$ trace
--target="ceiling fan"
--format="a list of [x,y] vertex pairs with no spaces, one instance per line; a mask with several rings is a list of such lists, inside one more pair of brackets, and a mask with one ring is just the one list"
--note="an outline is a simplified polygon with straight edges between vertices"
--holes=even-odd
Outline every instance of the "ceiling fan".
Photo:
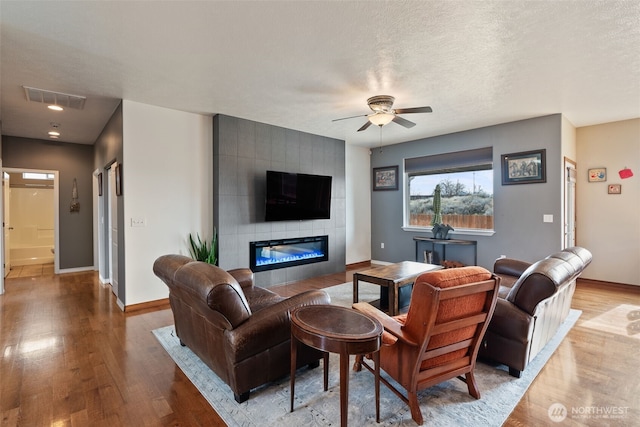
[[420,113],[432,113],[432,108],[428,106],[422,107],[408,108],[392,109],[395,99],[393,96],[385,95],[372,96],[366,101],[373,113],[335,119],[332,121],[337,121],[360,117],[368,117],[368,121],[363,126],[358,129],[358,132],[366,129],[372,124],[382,127],[392,121],[405,127],[410,128],[416,125],[416,124],[397,115],[399,114]]

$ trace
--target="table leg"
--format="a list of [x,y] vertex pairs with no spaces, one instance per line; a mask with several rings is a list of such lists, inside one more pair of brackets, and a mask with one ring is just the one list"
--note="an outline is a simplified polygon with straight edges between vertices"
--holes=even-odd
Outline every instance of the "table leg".
[[356,272],[356,274],[353,275],[353,303],[357,303],[358,301],[358,293],[359,279]]
[[349,354],[344,351],[340,353],[340,409],[341,427],[347,427],[348,403],[348,396],[349,371],[348,367],[349,361]]
[[297,341],[293,334],[291,336],[291,352],[290,350],[291,355],[290,360],[291,360],[290,371],[290,412],[294,412],[294,396],[295,382],[295,378],[297,359]]
[[395,283],[391,283],[388,285],[389,301],[389,315],[394,316],[398,315],[398,285]]
[[372,354],[373,362],[374,360],[375,395],[376,417],[376,422],[379,423],[380,421],[380,366],[379,362],[380,358],[380,353],[381,352],[377,351]]
[[324,391],[328,391],[328,384],[329,364],[329,353],[324,351],[323,356],[324,377]]

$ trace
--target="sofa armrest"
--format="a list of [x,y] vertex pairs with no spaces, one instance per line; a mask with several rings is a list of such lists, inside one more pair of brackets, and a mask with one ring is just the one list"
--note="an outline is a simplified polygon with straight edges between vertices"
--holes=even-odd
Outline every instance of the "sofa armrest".
[[246,268],[239,268],[237,269],[233,269],[227,271],[238,283],[243,289],[247,287],[251,287],[254,283],[254,273],[250,269]]
[[248,319],[234,329],[225,331],[225,338],[227,342],[224,346],[229,358],[229,362],[236,363],[290,339],[291,334],[290,327],[290,311],[295,308],[309,305],[330,304],[330,298],[327,293],[321,290],[312,290],[291,297],[256,312]]
[[510,340],[524,343],[528,342],[532,337],[535,318],[519,308],[512,303],[504,299],[498,298],[495,309],[488,328],[492,332]]
[[501,275],[507,275],[517,277],[521,276],[527,268],[529,268],[532,264],[528,262],[523,261],[509,258],[500,258],[495,261],[494,266],[494,273]]

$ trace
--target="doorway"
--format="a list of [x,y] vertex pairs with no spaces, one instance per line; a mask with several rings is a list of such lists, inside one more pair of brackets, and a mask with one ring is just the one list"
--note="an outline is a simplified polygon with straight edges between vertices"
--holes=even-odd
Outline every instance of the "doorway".
[[59,246],[58,171],[14,168],[3,168],[3,246],[4,273],[3,280],[10,274],[12,268],[25,268],[32,265],[53,264],[54,273],[59,273]]

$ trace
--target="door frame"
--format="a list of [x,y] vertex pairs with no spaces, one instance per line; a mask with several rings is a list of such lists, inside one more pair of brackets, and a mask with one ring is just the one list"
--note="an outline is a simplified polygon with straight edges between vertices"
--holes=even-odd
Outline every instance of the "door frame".
[[[60,271],[59,262],[59,182],[59,171],[55,170],[24,168],[2,167],[2,172],[13,173],[33,172],[34,173],[50,173],[54,175],[53,189],[54,193],[54,207],[53,205],[54,213],[54,273],[58,275]],[[4,237],[3,235],[2,256],[3,259],[8,248],[5,247],[4,242]],[[2,285],[0,289],[4,291],[4,268],[2,268]],[[3,211],[2,213],[4,221],[4,200],[3,203]]]
[[[564,201],[563,218],[563,249],[570,245],[570,242],[568,242],[569,228],[572,224],[573,244],[575,244],[577,237],[576,211],[577,177],[577,163],[568,157],[564,157],[563,168]],[[568,189],[570,181],[574,183],[572,194],[569,193]],[[570,176],[569,169],[573,170],[573,177]],[[570,214],[573,218],[568,218]]]

